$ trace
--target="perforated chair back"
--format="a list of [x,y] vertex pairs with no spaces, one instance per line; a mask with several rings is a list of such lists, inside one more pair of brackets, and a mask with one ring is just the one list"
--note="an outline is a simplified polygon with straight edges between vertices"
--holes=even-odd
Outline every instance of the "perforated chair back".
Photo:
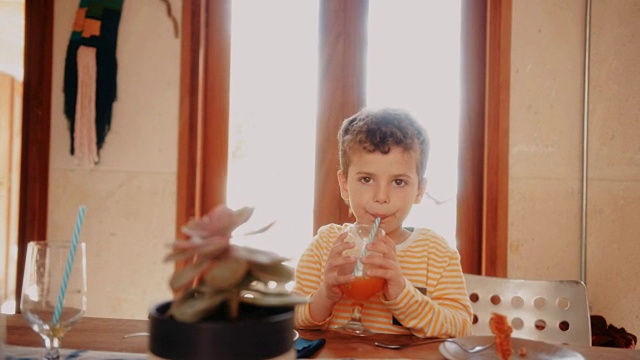
[[473,310],[473,323],[472,330],[474,335],[493,335],[489,326],[489,321],[493,312],[506,315],[513,329],[512,337],[543,341],[559,344],[591,345],[591,331],[589,310],[585,285],[581,281],[573,280],[531,280],[511,279],[465,274],[465,279]]

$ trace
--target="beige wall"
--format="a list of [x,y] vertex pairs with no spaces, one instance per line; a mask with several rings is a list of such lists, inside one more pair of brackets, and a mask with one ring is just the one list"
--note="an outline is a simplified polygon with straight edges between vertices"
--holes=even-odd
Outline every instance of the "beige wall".
[[[582,199],[585,20],[586,0],[513,0],[510,145],[509,233],[509,277],[537,279],[580,279],[580,248]],[[637,235],[640,231],[640,88],[640,43],[636,38],[640,31],[640,3],[636,0],[593,0],[591,19],[588,148],[586,262],[586,280],[592,313],[601,315],[618,327],[622,326],[634,334],[640,334],[640,290],[636,276],[640,271],[640,242]]]
[[[171,264],[161,263],[167,244],[173,240],[175,220],[177,138],[179,83],[180,40],[174,37],[172,23],[166,15],[165,5],[160,1],[126,1],[119,29],[117,53],[118,61],[118,98],[114,105],[112,126],[100,155],[100,164],[91,169],[77,166],[69,153],[69,136],[66,119],[63,114],[63,74],[65,54],[78,0],[56,0],[55,5],[53,64],[51,150],[48,235],[50,239],[69,239],[72,233],[78,206],[84,204],[87,208],[81,239],[87,242],[88,296],[88,316],[139,318],[145,318],[149,307],[153,302],[169,299],[168,279],[173,268]],[[179,0],[171,0],[173,11],[180,20],[181,4]]]

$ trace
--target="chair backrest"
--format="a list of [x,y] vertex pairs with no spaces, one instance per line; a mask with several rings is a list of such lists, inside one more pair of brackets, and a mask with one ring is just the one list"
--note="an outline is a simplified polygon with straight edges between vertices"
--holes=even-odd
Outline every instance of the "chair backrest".
[[512,337],[544,341],[552,343],[584,345],[591,346],[591,331],[589,310],[585,285],[581,281],[573,280],[532,280],[512,279],[466,274],[465,279],[473,310],[473,335],[492,335],[489,325],[489,321],[493,312],[507,316],[513,329]]

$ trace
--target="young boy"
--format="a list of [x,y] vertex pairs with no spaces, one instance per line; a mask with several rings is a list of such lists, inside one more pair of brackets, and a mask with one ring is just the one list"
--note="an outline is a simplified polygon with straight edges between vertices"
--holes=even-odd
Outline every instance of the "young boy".
[[[425,173],[429,149],[427,134],[411,115],[401,110],[389,109],[372,110],[364,109],[344,121],[338,135],[339,145],[340,169],[337,174],[342,198],[346,201],[358,224],[372,224],[377,216],[386,235],[383,240],[367,244],[367,250],[383,256],[368,256],[361,261],[377,268],[364,271],[366,276],[383,278],[385,282],[382,292],[366,301],[362,310],[362,321],[366,328],[379,333],[412,334],[422,337],[458,337],[470,335],[472,311],[466,290],[458,253],[440,236],[428,229],[409,229],[402,226],[413,205],[420,203],[426,187]],[[295,319],[297,328],[332,328],[341,326],[349,320],[352,301],[343,295],[339,285],[350,283],[354,275],[338,275],[338,270],[342,265],[355,263],[355,258],[342,255],[343,251],[353,247],[352,243],[343,241],[351,224],[329,224],[320,228],[313,241],[301,257],[296,270],[294,293],[310,297],[310,302],[297,307]]]

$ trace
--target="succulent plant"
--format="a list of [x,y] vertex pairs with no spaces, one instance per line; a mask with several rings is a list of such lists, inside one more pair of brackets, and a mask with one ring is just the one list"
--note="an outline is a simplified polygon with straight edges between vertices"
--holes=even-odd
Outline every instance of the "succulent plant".
[[[307,302],[306,298],[290,294],[284,285],[294,279],[294,269],[283,263],[287,259],[274,253],[258,249],[231,244],[232,232],[239,226],[247,222],[253,213],[253,208],[245,207],[234,211],[222,204],[200,218],[191,220],[180,229],[190,239],[177,241],[172,244],[172,251],[164,260],[179,262],[187,265],[174,272],[169,284],[175,295],[169,314],[178,321],[190,323],[196,322],[219,310],[223,305],[227,306],[229,319],[234,319],[238,317],[241,302],[262,306],[286,306]],[[273,223],[258,230],[244,235],[261,233],[269,229]]]

